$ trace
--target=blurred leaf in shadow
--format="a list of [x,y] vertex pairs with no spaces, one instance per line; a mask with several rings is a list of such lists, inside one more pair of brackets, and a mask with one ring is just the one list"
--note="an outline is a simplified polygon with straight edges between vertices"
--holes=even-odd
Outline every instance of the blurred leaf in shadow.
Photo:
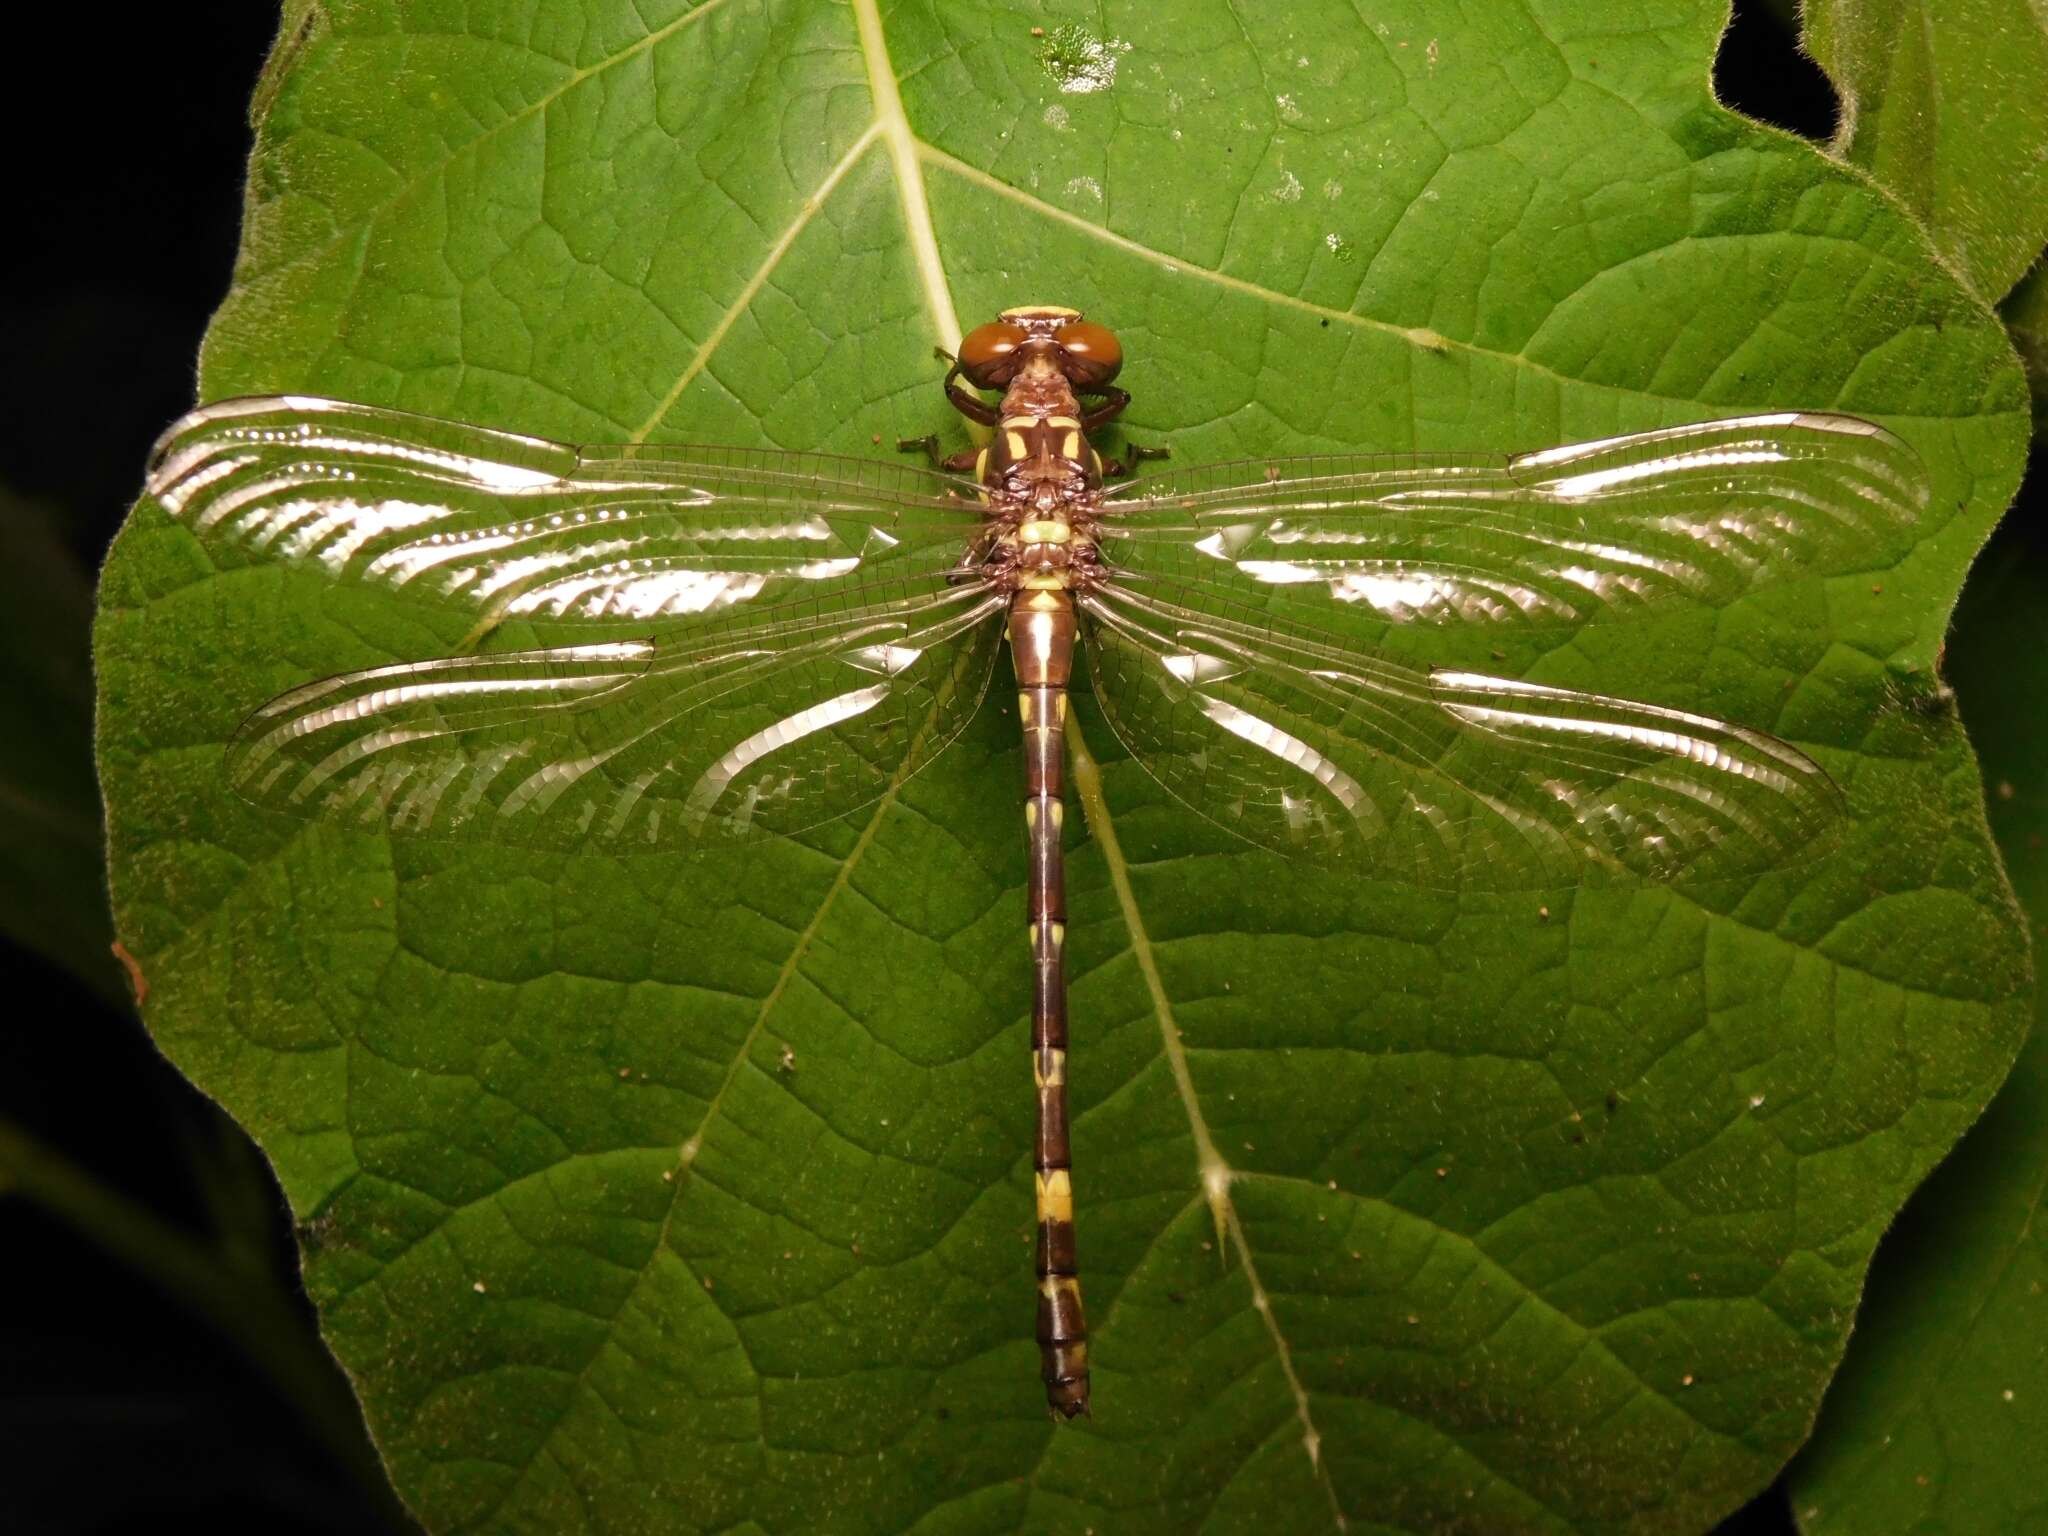
[[89,639],[91,578],[65,544],[56,519],[43,507],[0,489],[0,933],[60,964],[112,999],[124,996],[119,970],[112,958],[99,804],[92,758],[92,708]]
[[2002,305],[2000,312],[2025,368],[2034,404],[2034,421],[2037,436],[2048,428],[2048,261],[2043,261],[2015,288]]

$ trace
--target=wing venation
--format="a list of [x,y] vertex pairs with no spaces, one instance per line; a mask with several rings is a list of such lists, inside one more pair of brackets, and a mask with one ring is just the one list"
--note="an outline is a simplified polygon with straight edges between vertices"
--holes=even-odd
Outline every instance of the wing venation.
[[587,449],[409,413],[299,395],[226,400],[193,412],[167,432],[151,456],[147,488],[163,507],[212,547],[462,608],[480,617],[616,622],[677,619],[773,602],[847,578],[942,572],[966,558],[976,527],[972,487],[964,480],[904,464],[778,451],[662,446]]
[[1795,748],[1766,734],[1687,712],[1464,671],[1424,671],[1369,652],[1345,651],[1260,616],[1250,622],[1182,605],[1161,594],[1104,587],[1081,598],[1096,697],[1116,734],[1136,759],[1184,804],[1252,842],[1284,852],[1347,865],[1371,876],[1436,888],[1527,888],[1574,883],[1587,876],[1621,882],[1705,881],[1751,874],[1811,852],[1840,815],[1839,795],[1823,770]]
[[566,646],[397,664],[341,675],[286,692],[251,715],[229,747],[228,775],[243,795],[267,807],[375,829],[566,851],[669,852],[795,833],[868,805],[927,763],[953,739],[978,707],[1000,646],[1002,594],[969,585],[940,591],[867,587],[846,601],[792,603],[764,618],[716,620],[654,640]]
[[1807,577],[1888,569],[1922,536],[1930,491],[1924,467],[1906,444],[1870,422],[1818,413],[1770,413],[1575,444],[1512,456],[1437,459],[1384,455],[1324,455],[1208,466],[1136,482],[1112,500],[1102,542],[1109,563],[1131,578],[1227,581],[1237,599],[1287,612],[1345,611],[1406,625],[1576,626],[1671,602],[1723,605],[1760,586]]

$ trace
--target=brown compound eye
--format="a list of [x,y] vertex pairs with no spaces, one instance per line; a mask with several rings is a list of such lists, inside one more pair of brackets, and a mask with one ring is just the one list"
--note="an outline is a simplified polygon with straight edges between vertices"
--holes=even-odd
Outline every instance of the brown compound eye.
[[1082,388],[1093,388],[1108,384],[1119,372],[1123,360],[1120,343],[1114,333],[1106,327],[1088,322],[1076,322],[1063,326],[1055,335],[1065,358],[1064,372],[1071,383]]
[[1020,361],[1017,349],[1028,337],[1023,327],[1006,323],[988,323],[976,327],[963,338],[958,353],[958,362],[961,373],[975,387],[983,389],[1001,388],[1008,383]]

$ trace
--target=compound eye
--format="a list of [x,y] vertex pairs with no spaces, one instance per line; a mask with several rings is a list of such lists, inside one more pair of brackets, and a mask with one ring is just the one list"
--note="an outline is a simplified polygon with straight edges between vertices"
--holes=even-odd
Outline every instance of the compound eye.
[[976,327],[963,338],[958,354],[960,371],[974,387],[985,389],[1000,388],[1008,382],[1018,364],[1017,349],[1028,336],[1022,327],[1005,323],[988,323]]
[[1123,361],[1120,343],[1114,333],[1106,327],[1088,322],[1075,322],[1062,327],[1057,333],[1057,340],[1068,361],[1065,371],[1070,381],[1079,386],[1089,387],[1105,385],[1117,375]]

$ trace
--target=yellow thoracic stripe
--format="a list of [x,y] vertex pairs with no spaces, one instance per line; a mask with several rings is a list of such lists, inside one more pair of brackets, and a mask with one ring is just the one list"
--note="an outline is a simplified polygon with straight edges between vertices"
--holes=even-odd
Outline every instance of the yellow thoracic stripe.
[[1052,519],[1033,519],[1019,524],[1016,536],[1020,542],[1027,544],[1064,544],[1069,542],[1073,535],[1072,525],[1062,520]]
[[1081,424],[1078,418],[1065,415],[1048,415],[1043,417],[1028,415],[1016,415],[1001,418],[998,425],[1003,430],[1026,429],[1042,425],[1056,428],[1079,429]]

